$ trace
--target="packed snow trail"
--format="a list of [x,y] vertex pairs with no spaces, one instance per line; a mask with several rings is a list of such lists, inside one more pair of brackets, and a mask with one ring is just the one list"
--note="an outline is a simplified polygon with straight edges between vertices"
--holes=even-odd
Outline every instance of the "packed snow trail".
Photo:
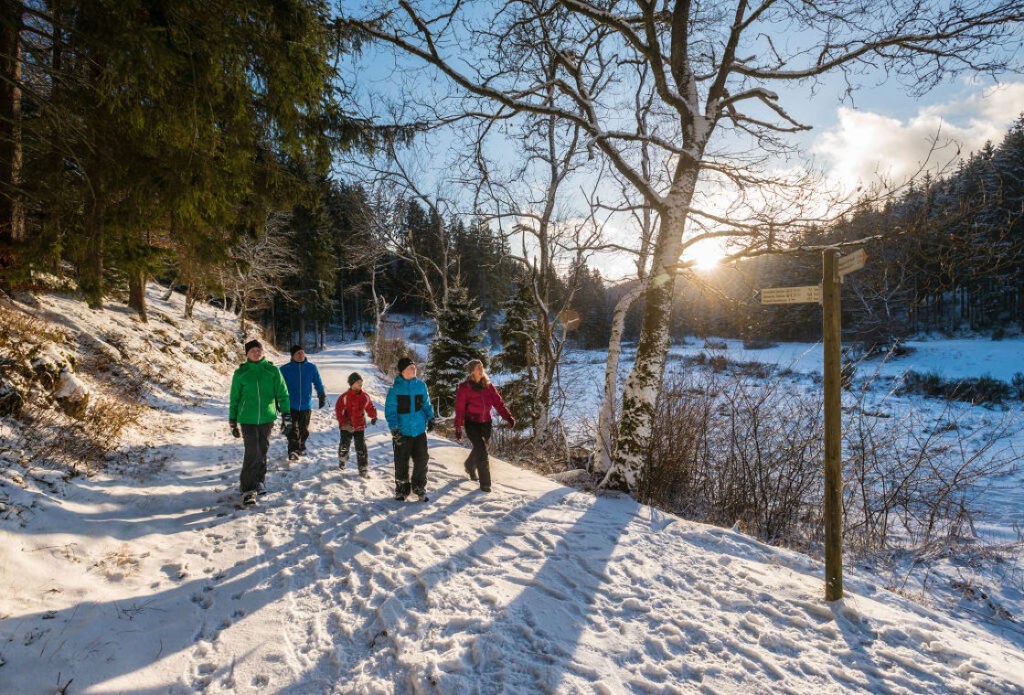
[[[939,693],[1024,693],[1024,659],[1020,644],[897,597],[851,572],[846,599],[829,606],[822,601],[822,565],[796,553],[770,548],[738,532],[681,521],[624,498],[591,496],[493,460],[494,493],[481,494],[462,472],[466,449],[432,438],[428,504],[394,502],[390,440],[384,420],[368,431],[371,479],[358,478],[354,453],[343,472],[336,467],[337,431],[330,406],[314,413],[308,458],[288,466],[284,438],[274,431],[266,494],[254,510],[236,510],[241,444],[228,435],[224,385],[210,384],[208,401],[181,415],[182,431],[161,450],[169,457],[166,468],[131,479],[98,479],[67,485],[66,496],[42,496],[24,528],[4,522],[0,550],[0,693],[51,693],[71,680],[66,693],[280,692],[285,693]],[[351,371],[359,371],[379,407],[383,391],[359,346],[346,345],[315,355],[333,406]]]

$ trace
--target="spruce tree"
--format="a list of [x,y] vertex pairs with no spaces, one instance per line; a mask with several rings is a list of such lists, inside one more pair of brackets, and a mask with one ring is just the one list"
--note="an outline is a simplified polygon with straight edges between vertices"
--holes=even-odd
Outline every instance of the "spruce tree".
[[465,364],[473,358],[486,362],[486,352],[483,346],[483,335],[478,328],[482,313],[463,286],[455,286],[449,289],[448,301],[435,318],[437,327],[436,335],[430,344],[425,380],[436,412],[447,416],[454,411],[455,394],[458,384],[466,378]]
[[502,395],[511,411],[516,415],[517,430],[532,426],[536,398],[533,368],[536,363],[532,336],[536,333],[535,321],[532,311],[533,304],[527,295],[528,287],[523,282],[517,282],[514,293],[502,305],[504,317],[498,331],[503,351],[494,358],[494,370],[499,373],[510,374],[514,377],[502,385]]

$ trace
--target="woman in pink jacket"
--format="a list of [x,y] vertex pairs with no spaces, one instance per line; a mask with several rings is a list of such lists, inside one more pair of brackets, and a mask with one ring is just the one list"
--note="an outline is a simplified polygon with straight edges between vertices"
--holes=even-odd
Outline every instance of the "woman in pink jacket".
[[455,434],[458,441],[462,441],[463,429],[474,446],[465,463],[465,469],[470,479],[476,481],[479,475],[480,489],[485,492],[490,492],[491,484],[487,446],[492,430],[491,409],[495,409],[501,417],[514,428],[516,419],[510,413],[494,385],[489,380],[480,360],[470,360],[465,367],[470,376],[457,388],[455,412]]

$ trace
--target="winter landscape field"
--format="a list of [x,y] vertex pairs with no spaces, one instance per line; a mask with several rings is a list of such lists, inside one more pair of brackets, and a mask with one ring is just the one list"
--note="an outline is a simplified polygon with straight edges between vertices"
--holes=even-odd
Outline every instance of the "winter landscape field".
[[[274,434],[267,494],[256,509],[236,509],[240,445],[226,432],[226,375],[194,360],[183,398],[156,398],[149,413],[156,423],[113,473],[83,476],[18,466],[18,447],[3,443],[0,639],[0,682],[5,693],[209,692],[366,693],[633,692],[775,692],[1009,693],[1024,690],[1024,638],[1018,622],[1024,600],[1019,566],[1003,568],[1003,580],[989,600],[950,593],[943,573],[966,570],[934,564],[931,588],[891,590],[891,578],[857,566],[848,567],[846,598],[830,605],[822,600],[822,564],[806,555],[766,545],[739,531],[685,521],[619,495],[583,492],[499,461],[494,464],[495,491],[487,496],[472,488],[460,467],[467,450],[442,438],[431,439],[430,503],[392,501],[390,441],[382,424],[370,430],[371,479],[337,468],[337,429],[326,412],[316,411],[308,458],[292,464],[283,458],[283,439]],[[113,337],[155,359],[161,350],[145,344],[116,307],[100,325],[65,299],[43,298],[43,307],[84,338]],[[350,371],[362,372],[376,400],[387,386],[367,360],[365,344],[331,346],[312,357],[320,367],[332,403]],[[985,524],[1004,541],[1012,535],[1023,507],[1019,471],[997,483]],[[231,319],[209,310],[201,318],[212,326]],[[990,568],[972,569],[982,581],[991,579]],[[183,334],[193,329],[198,320],[178,324]],[[155,312],[173,312],[154,297]]]

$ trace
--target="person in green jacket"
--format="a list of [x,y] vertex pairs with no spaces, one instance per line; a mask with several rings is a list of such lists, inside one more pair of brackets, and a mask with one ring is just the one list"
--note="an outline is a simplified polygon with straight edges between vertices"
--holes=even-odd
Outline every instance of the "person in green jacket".
[[279,411],[282,418],[282,431],[290,426],[290,403],[288,391],[283,377],[277,366],[263,358],[263,347],[256,339],[245,343],[246,361],[235,370],[230,391],[229,422],[234,438],[243,437],[245,450],[240,479],[240,485],[244,504],[254,504],[256,496],[266,492],[264,482],[266,472],[269,437]]

